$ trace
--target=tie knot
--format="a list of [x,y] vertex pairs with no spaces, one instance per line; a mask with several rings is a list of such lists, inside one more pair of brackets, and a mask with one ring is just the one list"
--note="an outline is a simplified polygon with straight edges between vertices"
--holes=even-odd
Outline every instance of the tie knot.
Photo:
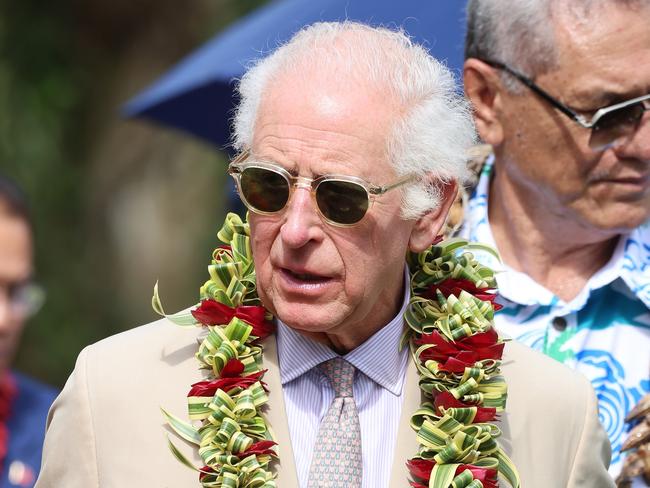
[[339,357],[327,361],[321,364],[320,367],[323,372],[328,378],[334,391],[336,397],[353,397],[353,390],[352,390],[355,368],[352,364]]

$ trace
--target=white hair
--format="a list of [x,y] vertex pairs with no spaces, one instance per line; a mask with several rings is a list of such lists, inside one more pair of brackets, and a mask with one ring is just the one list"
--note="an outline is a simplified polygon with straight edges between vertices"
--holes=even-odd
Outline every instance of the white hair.
[[403,191],[402,214],[405,219],[414,219],[439,205],[438,181],[464,180],[469,148],[477,141],[469,106],[460,93],[453,74],[419,45],[412,42],[404,32],[347,21],[338,23],[316,23],[301,30],[287,43],[249,69],[240,81],[238,87],[240,102],[234,118],[233,127],[235,148],[241,151],[251,147],[259,106],[270,82],[287,73],[309,73],[316,69],[331,75],[332,79],[354,89],[378,88],[389,94],[390,102],[398,105],[392,130],[386,145],[386,154],[398,176],[414,173],[422,176],[416,184],[408,185]]
[[[615,5],[624,8],[650,7],[650,0],[469,0],[467,6],[467,29],[465,47],[465,58],[475,58],[502,62],[530,76],[537,76],[557,67],[558,54],[555,42],[555,25],[554,20],[559,13],[571,15],[571,23],[588,24],[601,8],[608,5]],[[524,88],[511,77],[503,72],[502,76],[506,87],[512,91],[517,91]]]

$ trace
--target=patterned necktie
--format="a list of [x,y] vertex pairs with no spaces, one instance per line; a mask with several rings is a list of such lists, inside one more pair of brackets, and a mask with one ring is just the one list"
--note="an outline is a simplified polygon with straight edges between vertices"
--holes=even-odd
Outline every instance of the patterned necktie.
[[329,380],[335,392],[335,397],[321,423],[313,454],[309,475],[308,488],[361,488],[362,464],[360,427],[357,408],[354,401],[352,388],[355,369],[351,364],[341,358],[335,358],[319,365]]

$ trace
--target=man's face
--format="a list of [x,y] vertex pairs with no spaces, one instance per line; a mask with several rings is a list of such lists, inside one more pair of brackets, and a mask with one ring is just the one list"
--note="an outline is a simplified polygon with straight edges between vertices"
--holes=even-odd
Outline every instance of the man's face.
[[24,315],[11,302],[11,292],[29,279],[32,269],[32,252],[30,231],[25,221],[6,213],[0,201],[0,375],[9,368],[17,348],[24,324]]
[[[266,307],[289,326],[309,335],[324,333],[362,337],[388,322],[399,308],[403,285],[404,259],[413,222],[400,219],[400,193],[397,189],[377,198],[363,220],[353,227],[341,228],[325,223],[319,215],[310,190],[296,187],[284,211],[272,216],[250,214],[252,241],[259,293]],[[253,158],[276,163],[294,174],[311,178],[326,174],[358,176],[377,186],[389,183],[397,178],[386,157],[386,140],[395,112],[382,94],[367,90],[328,86],[332,84],[306,81],[297,86],[289,80],[276,82],[263,100],[256,124],[252,150]]]
[[[503,143],[496,150],[501,163],[500,170],[546,208],[550,216],[570,220],[578,229],[613,235],[640,225],[650,216],[650,115],[646,112],[636,132],[629,137],[619,141],[617,146],[599,150],[589,148],[590,130],[582,128],[525,88],[521,95],[505,95],[501,120],[503,127]],[[650,10],[646,8],[638,11],[606,6],[589,25],[572,25],[567,17],[559,16],[556,38],[559,55],[559,67],[534,79],[538,85],[570,107],[590,118],[597,109],[650,93]]]

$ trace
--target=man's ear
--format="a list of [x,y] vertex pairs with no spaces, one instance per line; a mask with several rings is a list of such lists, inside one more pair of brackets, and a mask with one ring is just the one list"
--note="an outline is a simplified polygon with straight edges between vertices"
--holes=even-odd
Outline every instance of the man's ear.
[[446,220],[450,208],[456,197],[458,188],[456,181],[440,182],[437,185],[440,191],[440,201],[438,206],[418,218],[411,232],[409,243],[409,249],[413,252],[418,253],[423,251],[429,247],[438,235]]
[[464,64],[463,78],[465,94],[473,106],[475,122],[479,135],[484,142],[493,146],[501,144],[503,137],[503,129],[500,119],[503,86],[497,71],[491,66],[476,58],[468,58]]

